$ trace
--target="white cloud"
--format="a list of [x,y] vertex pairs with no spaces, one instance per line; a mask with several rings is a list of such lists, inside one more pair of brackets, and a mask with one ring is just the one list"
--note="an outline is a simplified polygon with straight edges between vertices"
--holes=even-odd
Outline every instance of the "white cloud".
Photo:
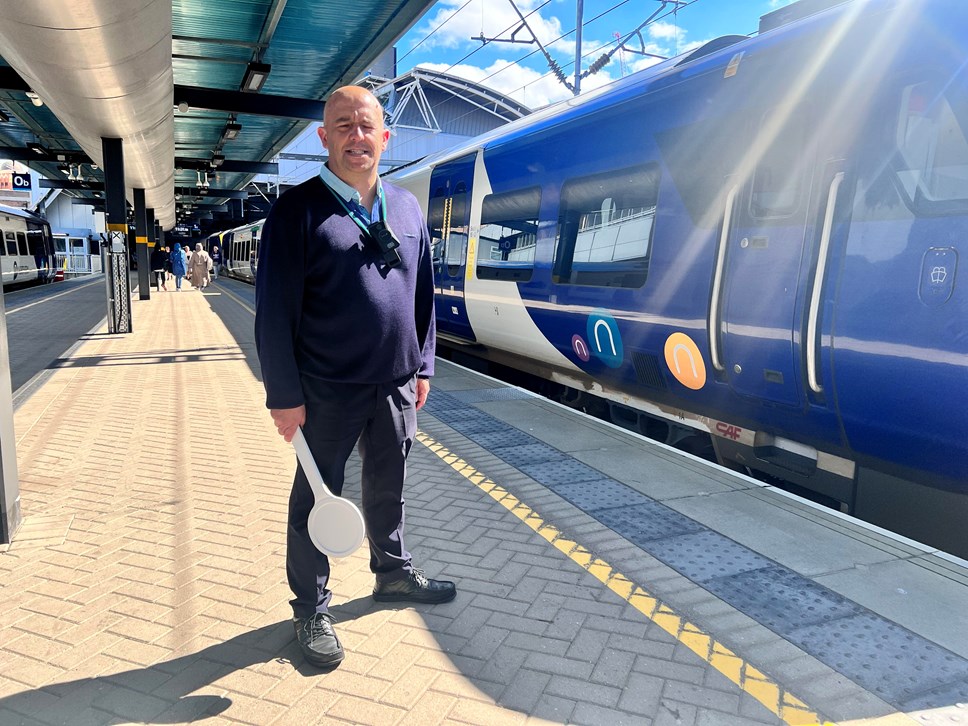
[[[418,35],[422,38],[421,49],[425,50],[437,47],[454,48],[465,46],[471,38],[476,38],[482,34],[487,38],[510,39],[513,32],[522,22],[509,3],[480,0],[473,0],[457,13],[463,4],[460,0],[442,0],[436,6],[437,10],[427,21],[418,28]],[[539,11],[529,16],[532,9],[540,4],[537,0],[517,0],[517,5],[527,20],[528,25],[543,44],[548,44],[562,34],[561,22],[555,17],[544,18]],[[525,27],[514,34],[516,40],[531,40],[532,36]]]
[[670,40],[674,41],[680,38],[684,35],[684,31],[674,24],[664,22],[660,21],[656,21],[646,26],[647,33],[654,39],[661,40]]
[[637,60],[632,61],[629,67],[632,72],[636,72],[652,66],[662,62],[659,58],[636,56]]
[[[485,0],[473,0],[458,12],[464,0],[439,0],[433,14],[417,30],[419,49],[409,61],[421,67],[441,71],[486,85],[534,108],[571,97],[571,92],[550,73],[547,64],[535,45],[515,45],[493,42],[487,43],[486,58],[479,53],[466,56],[480,43],[470,40],[483,33],[484,37],[510,39],[512,30],[520,26],[520,20],[511,5],[504,0],[485,4]],[[575,35],[556,40],[562,33],[563,21],[551,13],[552,8],[563,13],[573,11],[568,4],[554,3],[528,17],[528,24],[548,50],[570,83],[574,77]],[[706,41],[687,41],[687,32],[673,23],[658,21],[645,26],[640,37],[632,36],[627,41],[628,48],[667,58],[692,50]],[[581,80],[582,91],[591,90],[607,84],[619,77],[655,65],[661,59],[625,51],[614,54],[602,71]],[[617,39],[602,40],[586,36],[583,40],[583,68],[587,68],[603,54],[614,48]],[[540,6],[543,0],[516,0],[523,15]],[[456,57],[468,57],[465,62],[453,67],[441,60]],[[522,27],[514,36],[519,40],[531,40],[531,33]],[[494,58],[495,54],[530,56],[516,61]],[[571,17],[563,27],[571,28],[575,22]],[[406,56],[415,46],[401,49]],[[479,58],[482,65],[473,65]]]

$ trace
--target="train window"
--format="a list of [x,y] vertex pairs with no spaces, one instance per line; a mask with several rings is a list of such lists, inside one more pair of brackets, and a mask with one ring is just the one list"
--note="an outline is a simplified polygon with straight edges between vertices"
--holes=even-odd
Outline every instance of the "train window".
[[477,278],[528,281],[532,277],[536,247],[540,198],[540,187],[533,187],[528,189],[489,195],[483,198],[477,269]]
[[460,276],[466,253],[469,219],[469,197],[465,184],[461,181],[449,197],[446,188],[438,188],[430,201],[428,211],[428,228],[431,237],[435,276],[439,279],[445,265],[448,275],[452,277]]
[[432,255],[435,279],[439,280],[442,270],[445,243],[444,226],[445,209],[447,200],[443,195],[446,191],[439,189],[436,196],[429,201],[428,210],[428,229],[431,239]]
[[903,191],[923,211],[939,211],[950,202],[968,200],[968,141],[965,136],[968,125],[968,110],[963,103],[954,107],[939,83],[929,81],[904,86],[901,90],[896,135],[897,150],[896,173]]
[[555,253],[554,281],[560,283],[633,288],[642,286],[646,280],[657,197],[659,174],[655,164],[569,180],[562,187]]
[[2,241],[7,233],[0,231],[0,256],[6,256],[6,250],[5,245]]
[[27,256],[31,254],[28,245],[26,236],[24,232],[17,231],[17,238],[19,254],[23,256]]
[[805,113],[791,113],[787,110],[773,109],[763,116],[754,149],[762,145],[762,150],[756,162],[753,178],[750,211],[752,216],[759,219],[791,216],[798,208],[803,171],[806,122]]
[[10,255],[18,255],[16,237],[14,233],[9,231],[4,233],[5,239],[6,253]]

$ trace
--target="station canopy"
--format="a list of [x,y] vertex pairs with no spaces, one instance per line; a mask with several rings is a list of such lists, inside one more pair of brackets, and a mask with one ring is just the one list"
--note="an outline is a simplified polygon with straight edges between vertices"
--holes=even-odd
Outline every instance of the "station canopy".
[[432,3],[426,0],[86,0],[34,0],[22,3],[0,3],[0,156],[23,162],[50,180],[43,183],[98,204],[103,198],[101,137],[123,138],[126,188],[145,188],[147,205],[166,230],[176,225],[176,206],[202,211],[248,195],[243,189],[257,173],[272,173],[271,160],[309,123],[322,118],[323,99],[339,86],[354,82],[419,19]]

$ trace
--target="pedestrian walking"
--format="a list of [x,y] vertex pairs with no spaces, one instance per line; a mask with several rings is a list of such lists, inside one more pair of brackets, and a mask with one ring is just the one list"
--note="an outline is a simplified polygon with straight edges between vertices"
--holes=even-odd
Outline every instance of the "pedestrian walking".
[[167,291],[166,280],[166,269],[168,265],[168,254],[160,243],[156,243],[155,247],[150,256],[150,268],[155,278],[156,285],[159,292],[163,290]]
[[181,291],[182,278],[186,275],[187,267],[187,260],[180,243],[175,243],[173,251],[170,257],[171,272],[175,278],[176,291]]
[[203,248],[202,243],[196,243],[195,248],[190,257],[188,266],[191,284],[197,289],[202,290],[208,285],[210,277],[210,271],[213,265],[212,261],[209,255]]

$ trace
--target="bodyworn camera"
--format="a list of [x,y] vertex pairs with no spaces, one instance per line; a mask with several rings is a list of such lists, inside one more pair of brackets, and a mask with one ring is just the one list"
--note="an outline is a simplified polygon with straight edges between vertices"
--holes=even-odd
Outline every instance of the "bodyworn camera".
[[397,248],[401,245],[391,230],[383,220],[377,220],[368,225],[367,229],[369,234],[377,244],[387,265],[392,268],[397,267],[401,264],[401,258]]

